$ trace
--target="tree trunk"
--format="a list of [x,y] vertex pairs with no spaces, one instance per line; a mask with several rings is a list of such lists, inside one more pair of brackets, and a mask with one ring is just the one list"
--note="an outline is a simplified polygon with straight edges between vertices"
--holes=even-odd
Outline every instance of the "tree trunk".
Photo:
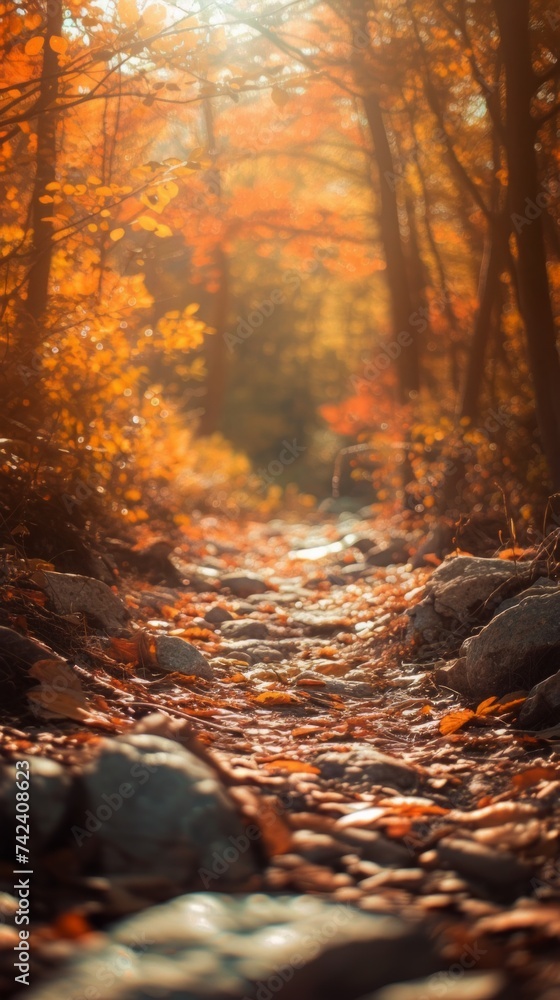
[[40,342],[39,322],[46,309],[53,248],[53,226],[44,219],[53,215],[53,205],[41,203],[40,198],[46,194],[46,185],[55,180],[57,155],[56,142],[57,115],[54,110],[59,92],[59,65],[58,54],[51,48],[50,41],[53,36],[60,36],[62,31],[62,6],[60,1],[46,3],[46,25],[40,91],[37,106],[37,149],[35,178],[30,207],[31,224],[33,229],[32,260],[27,283],[26,309],[34,327],[25,338],[30,346],[37,347]]
[[[219,431],[224,406],[227,383],[228,358],[225,337],[228,319],[230,302],[229,287],[229,263],[223,245],[217,245],[214,255],[219,287],[215,299],[215,308],[213,320],[214,333],[207,338],[206,347],[206,362],[207,366],[205,408],[198,427],[198,435],[207,436]],[[211,156],[214,162],[218,154],[214,126],[214,120],[211,100],[206,98],[203,103],[203,109],[208,147]],[[218,206],[220,206],[222,190],[220,172],[214,169],[217,186]]]
[[478,415],[486,352],[492,325],[492,320],[499,297],[500,276],[502,267],[502,249],[499,237],[492,226],[484,253],[481,269],[478,295],[479,307],[469,353],[467,368],[460,406],[460,416],[475,421]]
[[553,488],[560,491],[560,364],[547,270],[542,211],[538,206],[539,189],[537,160],[535,148],[536,127],[531,114],[531,100],[537,84],[532,65],[529,19],[529,0],[494,0],[501,38],[506,74],[507,113],[506,118],[506,143],[508,156],[510,209],[518,247],[518,277],[520,304],[525,326],[541,441],[548,462]]
[[401,350],[396,360],[399,379],[399,394],[401,403],[409,403],[411,394],[418,391],[420,384],[418,344],[415,331],[411,324],[415,308],[413,304],[407,274],[407,264],[402,241],[395,178],[395,167],[382,111],[377,96],[367,89],[362,100],[374,148],[374,153],[379,175],[380,199],[380,225],[386,263],[394,338],[406,331],[411,342]]
[[220,286],[215,299],[215,313],[213,321],[215,332],[207,338],[206,351],[206,361],[207,367],[205,409],[200,421],[197,433],[201,436],[208,436],[219,430],[222,416],[227,384],[228,355],[226,342],[224,336],[227,331],[227,324],[229,312],[229,272],[227,256],[221,246],[216,252],[216,264],[220,274],[219,282]]

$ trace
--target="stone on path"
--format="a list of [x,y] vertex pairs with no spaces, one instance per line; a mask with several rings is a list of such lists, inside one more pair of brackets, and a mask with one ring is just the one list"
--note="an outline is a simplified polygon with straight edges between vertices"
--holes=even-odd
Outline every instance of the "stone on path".
[[266,592],[270,589],[267,583],[260,577],[255,574],[249,573],[238,572],[228,574],[221,576],[221,583],[223,587],[227,588],[237,597],[244,599],[255,594],[262,594]]
[[81,575],[48,571],[38,571],[33,576],[33,582],[46,593],[50,603],[58,614],[64,615],[81,612],[96,626],[110,633],[119,633],[129,620],[131,614],[118,596],[114,594],[108,585],[99,580]]
[[204,655],[192,644],[178,636],[158,635],[156,639],[156,654],[159,668],[164,671],[177,672],[188,675],[200,677],[207,680],[213,679],[214,673],[210,664]]
[[321,776],[325,780],[334,779],[337,783],[347,784],[355,787],[360,786],[383,785],[404,790],[409,790],[417,786],[420,776],[417,770],[396,759],[375,750],[369,744],[357,745],[352,750],[343,752],[329,751],[321,753],[313,759],[312,763],[319,768]]
[[177,1000],[268,1000],[277,995],[282,1000],[354,1000],[397,979],[418,978],[438,969],[428,937],[422,930],[395,917],[365,913],[349,905],[332,903],[313,896],[274,896],[259,894],[233,897],[211,893],[193,893],[147,910],[113,926],[105,936],[83,948],[74,959],[51,980],[26,993],[30,1000],[58,1000],[62,997],[87,997],[94,986],[96,1000],[144,1000],[148,997],[167,996]]
[[206,871],[214,889],[225,888],[242,882],[257,870],[251,844],[244,832],[244,827],[232,801],[213,770],[203,761],[178,743],[162,737],[143,734],[103,740],[98,753],[79,776],[83,807],[76,815],[72,828],[73,839],[79,848],[84,844],[95,847],[99,875],[148,873],[168,880],[177,887],[198,887],[207,884],[202,877]]

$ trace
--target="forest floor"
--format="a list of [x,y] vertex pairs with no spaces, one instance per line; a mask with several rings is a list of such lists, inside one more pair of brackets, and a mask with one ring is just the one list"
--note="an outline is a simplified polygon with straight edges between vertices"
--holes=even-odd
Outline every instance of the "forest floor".
[[[12,557],[1,590],[1,624],[40,641],[74,665],[73,681],[63,690],[49,682],[49,659],[35,657],[32,676],[43,684],[41,696],[29,697],[29,685],[12,682],[0,719],[0,754],[6,763],[40,755],[75,770],[104,737],[141,731],[168,735],[214,763],[242,815],[259,826],[260,864],[234,890],[317,895],[373,913],[395,914],[425,924],[437,950],[439,978],[425,996],[552,999],[560,996],[560,869],[557,834],[560,811],[560,752],[554,741],[516,730],[512,710],[488,706],[460,720],[466,703],[452,691],[435,683],[432,669],[407,638],[406,610],[419,601],[432,568],[367,565],[347,534],[382,541],[384,529],[367,522],[342,524],[332,519],[301,524],[280,521],[240,524],[202,517],[172,554],[147,532],[134,549],[144,557],[141,570],[118,552],[119,575],[113,588],[127,607],[132,620],[110,637],[84,625],[80,615],[50,611],[41,574],[49,571],[48,564]],[[104,892],[94,891],[90,872],[72,862],[72,848],[57,841],[46,844],[35,883],[34,949],[38,982],[93,937],[102,937],[107,923],[166,898],[155,883],[123,882],[104,872]],[[162,636],[177,636],[195,645],[212,667],[208,677],[158,667]],[[220,871],[207,872],[187,889],[231,891]],[[6,918],[0,940],[10,957],[15,932]],[[9,903],[11,867],[4,862],[1,883]],[[172,581],[173,571],[191,582],[183,586]],[[6,991],[9,975],[6,963],[1,965]]]

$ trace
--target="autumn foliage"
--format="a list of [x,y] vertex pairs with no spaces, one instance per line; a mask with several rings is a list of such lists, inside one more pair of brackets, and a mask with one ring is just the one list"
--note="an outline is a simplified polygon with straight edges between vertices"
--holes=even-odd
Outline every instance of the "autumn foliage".
[[[502,506],[504,494],[522,518],[559,482],[560,429],[555,331],[560,305],[558,98],[560,18],[545,0],[521,0],[510,20],[506,0],[427,5],[413,0],[283,3],[197,5],[188,11],[166,3],[29,1],[23,8],[7,1],[1,24],[0,148],[2,291],[2,428],[5,469],[24,469],[39,482],[62,481],[65,495],[92,493],[134,521],[146,519],[151,505],[169,506],[179,519],[187,506],[205,505],[232,518],[249,509],[273,510],[286,482],[319,496],[327,494],[333,461],[340,447],[362,441],[372,447],[365,497],[425,516]],[[297,441],[302,457],[269,475],[286,441]]]

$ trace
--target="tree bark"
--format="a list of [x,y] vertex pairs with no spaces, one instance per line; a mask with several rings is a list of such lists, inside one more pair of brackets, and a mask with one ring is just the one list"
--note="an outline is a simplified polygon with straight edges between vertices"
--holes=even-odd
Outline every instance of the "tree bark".
[[498,236],[492,226],[484,253],[481,269],[478,296],[479,306],[470,348],[460,407],[460,416],[475,421],[479,413],[480,397],[484,370],[486,351],[492,326],[492,320],[499,297],[500,276],[502,267],[502,247]]
[[500,30],[506,75],[506,143],[508,156],[510,209],[517,242],[519,298],[526,332],[529,359],[535,393],[536,409],[542,445],[548,464],[553,488],[560,491],[560,364],[547,270],[542,211],[536,206],[539,193],[538,168],[535,148],[536,126],[531,114],[531,100],[537,83],[532,64],[529,15],[529,0],[495,0],[495,9]]
[[417,392],[420,386],[419,357],[417,338],[411,322],[415,309],[412,300],[407,274],[407,264],[402,241],[395,178],[395,167],[382,111],[377,96],[370,90],[365,91],[363,102],[374,150],[379,175],[380,197],[380,225],[386,263],[394,337],[398,337],[400,332],[407,332],[412,340],[409,346],[403,347],[396,361],[399,378],[399,394],[401,403],[409,403],[412,393]]
[[62,31],[62,0],[46,3],[46,26],[40,89],[37,105],[37,147],[35,180],[31,200],[30,211],[33,234],[31,267],[28,275],[26,309],[33,323],[33,328],[25,340],[34,341],[33,348],[40,344],[39,324],[47,306],[49,278],[51,269],[53,249],[53,224],[44,220],[53,215],[53,205],[41,203],[40,198],[46,194],[46,186],[55,180],[57,155],[56,141],[57,115],[54,109],[59,93],[59,55],[51,48],[50,41],[53,36],[60,36]]

